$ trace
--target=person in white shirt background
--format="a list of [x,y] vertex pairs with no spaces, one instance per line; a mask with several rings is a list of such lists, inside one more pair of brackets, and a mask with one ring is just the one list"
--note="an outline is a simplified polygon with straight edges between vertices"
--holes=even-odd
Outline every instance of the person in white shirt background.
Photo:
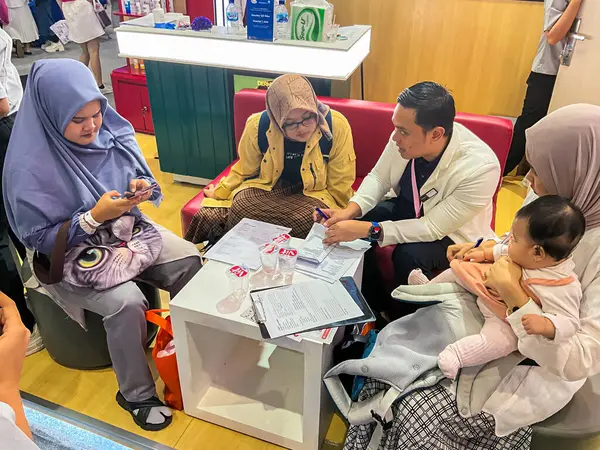
[[105,31],[94,11],[94,7],[92,1],[84,0],[56,0],[61,8],[68,27],[70,40],[80,45],[82,52],[79,60],[91,69],[99,89],[105,95],[112,93],[112,89],[109,85],[105,85],[103,81],[100,54],[100,37],[104,35]]
[[4,25],[4,29],[13,40],[17,40],[22,42],[24,46],[24,51],[25,55],[31,55],[31,44],[39,39],[38,29],[27,0],[6,0],[6,4],[9,12],[9,23]]
[[23,95],[23,89],[17,69],[12,63],[11,58],[12,42],[11,38],[4,30],[0,29],[0,290],[8,295],[16,302],[23,321],[27,327],[36,336],[31,341],[31,346],[29,354],[42,349],[43,345],[38,331],[34,328],[35,320],[31,312],[27,309],[22,282],[9,249],[9,236],[21,255],[25,256],[25,249],[11,231],[5,214],[2,191],[1,176],[4,164],[4,160],[12,130]]
[[[345,209],[323,211],[330,218],[323,223],[329,228],[325,244],[332,244],[366,237],[382,246],[397,245],[392,255],[396,285],[407,284],[408,276],[413,269],[420,269],[431,279],[436,272],[449,268],[446,252],[450,245],[494,236],[491,225],[493,210],[492,200],[500,175],[500,165],[494,152],[481,140],[464,126],[454,122],[456,111],[453,97],[445,87],[433,82],[422,82],[402,91],[392,118],[395,129],[382,155]],[[384,291],[374,256],[374,248],[365,257],[363,293],[373,308],[379,311],[386,311],[389,294]]]

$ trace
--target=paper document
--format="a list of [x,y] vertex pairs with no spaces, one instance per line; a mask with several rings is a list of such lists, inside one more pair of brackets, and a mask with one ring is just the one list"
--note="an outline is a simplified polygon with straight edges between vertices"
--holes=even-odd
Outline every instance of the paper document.
[[349,269],[359,261],[362,256],[370,247],[370,243],[360,240],[340,244],[331,247],[331,251],[321,263],[314,263],[302,260],[298,260],[296,268],[297,271],[308,275],[312,277],[324,280],[331,283],[348,274]]
[[280,234],[289,233],[292,229],[250,219],[245,218],[227,233],[205,254],[205,258],[235,265],[243,265],[252,270],[258,270],[261,266],[259,249],[263,244],[268,243],[276,236]]
[[327,228],[320,224],[315,222],[312,227],[299,254],[299,259],[318,263],[322,262],[332,249],[332,246],[326,246],[323,242],[323,238],[325,240]]
[[257,318],[263,322],[271,338],[275,338],[321,327],[325,328],[330,324],[362,316],[363,312],[339,280],[332,284],[319,280],[314,280],[280,288],[261,291],[252,293],[251,296],[257,310]]

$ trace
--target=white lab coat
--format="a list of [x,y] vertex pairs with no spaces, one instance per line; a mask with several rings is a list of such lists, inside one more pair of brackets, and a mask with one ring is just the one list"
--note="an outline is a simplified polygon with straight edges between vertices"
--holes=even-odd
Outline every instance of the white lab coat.
[[[496,156],[489,146],[461,124],[455,123],[451,140],[434,172],[420,190],[420,194],[430,196],[423,204],[424,216],[418,219],[382,222],[383,235],[382,246],[415,242],[432,242],[448,236],[456,243],[475,241],[480,237],[491,238],[495,236],[491,228],[493,212],[492,200],[498,185],[500,174],[500,165]],[[395,143],[391,138],[382,155],[375,166],[363,182],[351,201],[359,205],[363,215],[369,211],[388,194],[396,197],[399,193],[399,181],[409,161],[402,158]]]

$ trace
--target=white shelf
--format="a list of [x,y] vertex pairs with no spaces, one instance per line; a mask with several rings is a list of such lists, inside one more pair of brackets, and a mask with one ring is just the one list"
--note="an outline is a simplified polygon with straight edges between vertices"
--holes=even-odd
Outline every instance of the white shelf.
[[249,434],[257,435],[256,430],[260,430],[261,438],[273,442],[279,441],[280,445],[303,444],[303,355],[271,344],[240,338],[235,350],[228,356],[219,373],[213,374],[212,381],[196,407],[197,416],[209,417],[225,426],[235,424],[236,430]]

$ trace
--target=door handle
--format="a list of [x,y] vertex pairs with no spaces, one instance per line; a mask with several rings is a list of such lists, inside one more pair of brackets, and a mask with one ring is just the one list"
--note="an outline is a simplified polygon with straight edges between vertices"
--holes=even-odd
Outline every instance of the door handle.
[[583,35],[579,34],[579,32],[581,25],[581,18],[577,18],[574,22],[572,26],[570,31],[567,36],[567,41],[565,46],[561,54],[561,64],[565,66],[570,66],[573,54],[577,41],[583,41],[587,38]]
[[148,108],[145,106],[143,106],[142,111],[142,115],[144,115],[145,117],[147,110],[148,112]]
[[577,41],[585,41],[586,37],[577,33],[569,33],[567,37],[567,42],[562,52],[561,57],[561,64],[565,66],[570,66],[572,58],[575,48]]
[[569,39],[573,39],[577,41],[583,41],[587,38],[583,35],[582,35],[574,33],[569,33],[568,37]]

